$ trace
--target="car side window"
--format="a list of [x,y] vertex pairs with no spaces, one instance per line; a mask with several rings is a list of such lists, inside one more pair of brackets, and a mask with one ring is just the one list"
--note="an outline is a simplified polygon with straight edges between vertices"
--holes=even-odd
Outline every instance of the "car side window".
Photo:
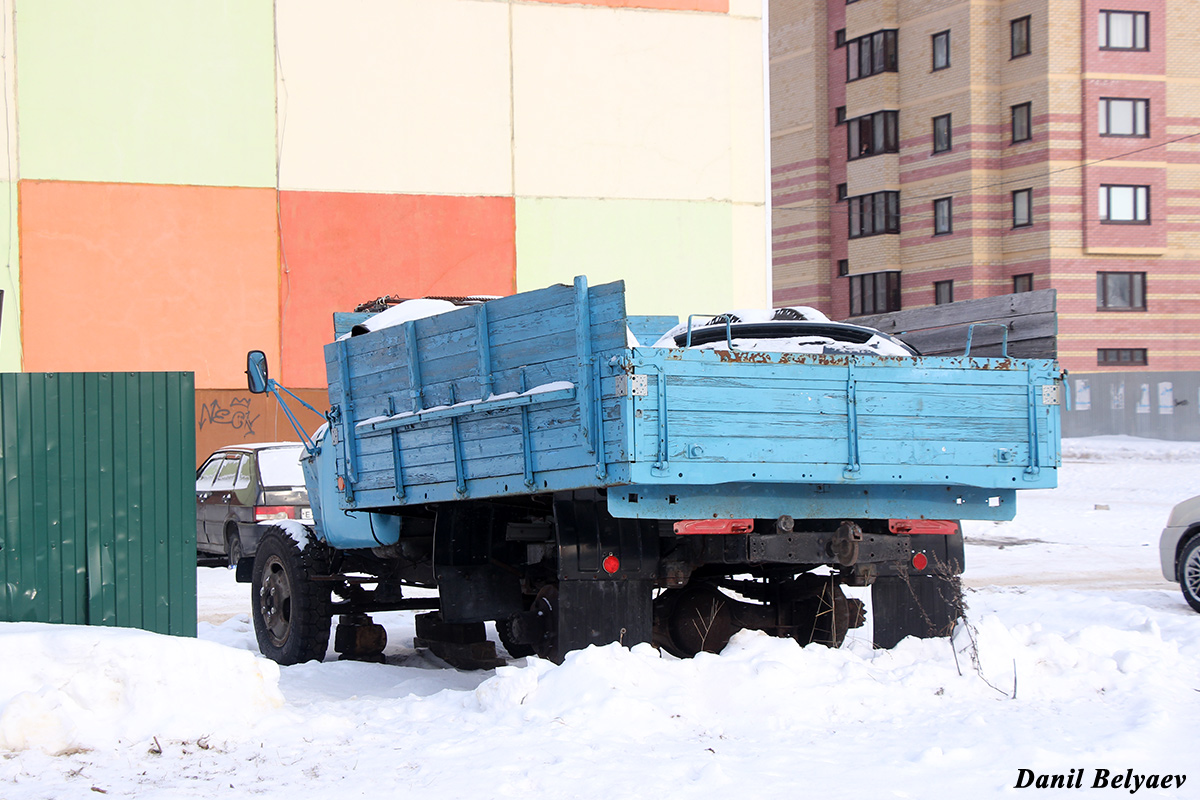
[[238,489],[249,488],[252,484],[254,465],[254,459],[249,456],[244,456],[241,460],[239,470],[233,488]]
[[213,482],[212,488],[216,490],[234,489],[241,456],[236,454],[230,454],[223,459],[219,469]]
[[222,457],[211,457],[203,466],[197,477],[196,486],[197,491],[211,490],[213,481],[218,469],[222,464],[224,460]]

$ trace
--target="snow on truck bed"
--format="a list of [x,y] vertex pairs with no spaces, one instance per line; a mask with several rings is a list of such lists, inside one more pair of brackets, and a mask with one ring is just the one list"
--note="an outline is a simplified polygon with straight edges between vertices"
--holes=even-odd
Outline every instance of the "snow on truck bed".
[[247,586],[234,584],[229,570],[200,568],[200,641],[132,631],[0,623],[0,797],[222,797],[248,795],[298,799],[334,796],[676,798],[817,796],[956,797],[1010,796],[1023,768],[1043,776],[1082,768],[1089,788],[1102,768],[1113,774],[1191,774],[1181,788],[1140,788],[1138,797],[1200,797],[1194,742],[1200,712],[1200,618],[1157,573],[1157,537],[1171,505],[1196,491],[1200,445],[1113,438],[1067,441],[1060,488],[1023,493],[1012,523],[968,522],[968,626],[951,641],[908,639],[891,651],[872,650],[867,626],[835,651],[743,632],[721,654],[680,661],[645,646],[592,648],[572,655],[560,666],[529,658],[491,672],[461,673],[412,648],[412,614],[377,615],[389,630],[388,663],[317,662],[282,668],[255,656]]

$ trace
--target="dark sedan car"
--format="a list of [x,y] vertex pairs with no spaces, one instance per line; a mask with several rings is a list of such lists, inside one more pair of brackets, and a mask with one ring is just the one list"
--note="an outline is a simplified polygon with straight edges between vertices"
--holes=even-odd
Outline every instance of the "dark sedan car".
[[292,519],[308,522],[312,517],[300,463],[303,447],[296,443],[270,443],[232,446],[214,452],[197,471],[196,491],[197,513],[197,549],[200,557],[224,557],[232,567],[240,557],[253,555],[266,524],[273,520]]

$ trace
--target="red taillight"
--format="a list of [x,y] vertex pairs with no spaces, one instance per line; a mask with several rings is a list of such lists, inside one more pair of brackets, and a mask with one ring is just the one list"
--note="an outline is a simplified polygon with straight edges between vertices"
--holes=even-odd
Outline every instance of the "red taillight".
[[255,519],[260,522],[265,521],[285,519],[294,519],[296,516],[296,508],[292,506],[277,506],[273,507],[265,506],[256,506],[254,510],[255,512]]
[[928,559],[924,553],[919,552],[913,555],[912,562],[913,567],[917,570],[920,571],[924,570],[928,565]]
[[674,524],[674,532],[681,535],[698,534],[739,534],[748,533],[753,530],[753,519],[735,519],[731,520],[719,519],[710,519],[708,520],[682,520]]
[[952,535],[959,533],[959,525],[956,521],[945,520],[897,519],[893,519],[888,521],[890,533],[899,534],[922,535]]
[[602,565],[605,571],[610,574],[614,574],[620,569],[620,563],[618,558],[614,555],[610,554],[603,560]]

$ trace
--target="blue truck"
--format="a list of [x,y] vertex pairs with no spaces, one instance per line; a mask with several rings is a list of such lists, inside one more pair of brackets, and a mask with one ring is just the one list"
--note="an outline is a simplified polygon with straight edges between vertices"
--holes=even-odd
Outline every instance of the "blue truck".
[[[261,651],[284,665],[325,656],[336,616],[335,650],[344,657],[381,659],[386,639],[372,612],[416,609],[416,643],[460,668],[503,664],[485,626],[490,623],[511,658],[534,654],[556,660],[589,644],[652,642],[679,657],[718,651],[743,627],[834,646],[865,619],[864,602],[846,595],[843,586],[869,587],[874,642],[884,648],[909,635],[945,635],[957,615],[956,590],[964,563],[960,519],[1011,520],[1017,490],[1055,487],[1060,455],[1061,370],[1049,359],[922,357],[892,337],[794,309],[775,309],[766,321],[729,314],[688,319],[650,347],[633,336],[622,281],[594,287],[581,277],[576,282],[477,303],[340,338],[325,347],[330,407],[302,458],[314,520],[283,524],[265,534],[255,555],[238,563],[237,580],[252,583],[252,615]],[[260,351],[247,357],[250,391],[279,393]]]

